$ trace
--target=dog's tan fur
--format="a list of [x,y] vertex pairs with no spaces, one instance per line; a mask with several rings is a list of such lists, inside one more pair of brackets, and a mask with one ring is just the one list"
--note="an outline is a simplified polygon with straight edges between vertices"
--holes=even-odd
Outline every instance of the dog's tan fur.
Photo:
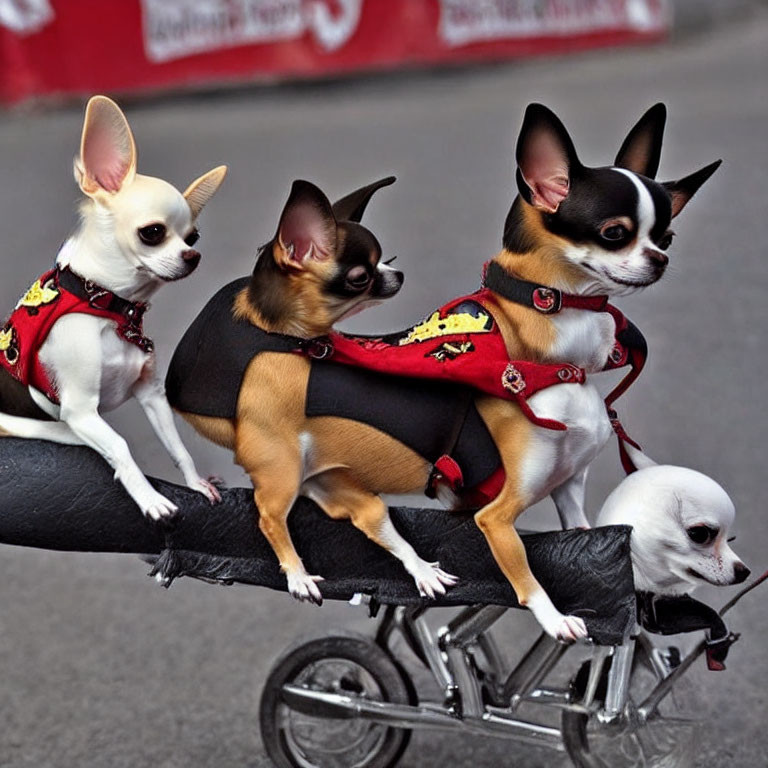
[[[386,547],[379,533],[387,510],[379,495],[422,492],[432,467],[420,456],[395,439],[367,425],[338,417],[305,417],[305,401],[310,365],[302,356],[277,353],[263,353],[255,357],[247,369],[240,392],[236,421],[182,414],[204,437],[234,450],[237,463],[243,467],[253,482],[255,502],[260,512],[259,525],[278,557],[282,570],[289,572],[303,567],[288,532],[287,516],[303,484],[305,470],[299,435],[309,436],[312,447],[311,482],[304,490],[331,517],[349,519],[371,539]],[[475,520],[486,537],[496,561],[513,586],[522,606],[539,586],[528,565],[524,546],[514,527],[515,520],[533,501],[520,494],[519,467],[526,453],[532,427],[525,415],[511,402],[480,396],[476,404],[499,450],[507,478],[499,496],[476,514]],[[496,307],[490,308],[501,329],[511,359],[541,360],[556,336],[549,317],[531,313],[521,306],[496,296]],[[272,326],[249,301],[247,289],[236,297],[234,314],[270,331],[295,334],[308,338],[330,332],[330,323],[324,327],[318,318],[326,318],[319,281],[294,279],[292,295],[300,307],[314,309],[293,316],[289,326]],[[550,284],[563,263],[556,258],[559,243],[540,226],[541,246],[535,254],[518,255],[503,250],[495,260],[524,278]]]

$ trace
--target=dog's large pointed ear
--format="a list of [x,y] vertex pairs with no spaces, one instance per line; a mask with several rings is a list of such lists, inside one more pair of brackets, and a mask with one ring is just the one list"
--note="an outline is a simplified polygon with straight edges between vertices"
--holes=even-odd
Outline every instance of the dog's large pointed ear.
[[580,165],[572,140],[559,118],[544,105],[533,103],[527,107],[516,148],[517,172],[516,177],[519,192],[524,199],[536,208],[548,213],[555,213],[561,203],[568,195],[572,171]]
[[662,103],[658,103],[648,109],[631,130],[625,139],[616,157],[614,165],[648,177],[654,180],[659,167],[664,129],[667,115],[666,106]]
[[276,240],[275,259],[284,268],[303,269],[309,259],[321,261],[331,258],[335,252],[337,244],[337,224],[330,202],[322,191],[312,183],[302,180],[298,180],[293,183],[288,200],[281,215]]
[[115,102],[104,96],[94,96],[89,101],[86,108],[81,139],[80,155],[75,160],[74,170],[77,183],[85,194],[92,197],[102,192],[115,193],[134,179],[136,172],[136,149],[134,139],[126,118]]
[[374,193],[383,187],[393,184],[397,180],[393,175],[380,180],[358,189],[340,199],[333,204],[332,209],[337,221],[351,221],[359,223],[362,219],[367,206]]
[[663,186],[670,195],[672,206],[672,218],[676,217],[703,184],[711,177],[721,164],[723,160],[718,160],[701,169],[677,181],[669,182],[664,182]]
[[227,173],[227,166],[222,165],[215,168],[198,178],[189,185],[183,194],[190,208],[193,220],[198,217],[202,209],[218,190],[222,183]]

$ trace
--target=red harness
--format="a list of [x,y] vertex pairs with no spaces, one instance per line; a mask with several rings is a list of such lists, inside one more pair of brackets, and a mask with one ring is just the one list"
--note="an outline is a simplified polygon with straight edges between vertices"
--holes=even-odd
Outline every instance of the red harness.
[[[567,430],[561,422],[536,416],[526,401],[541,390],[560,383],[583,383],[586,379],[585,369],[569,364],[547,364],[521,360],[510,360],[502,334],[488,307],[494,300],[490,290],[483,289],[473,294],[455,299],[442,307],[403,337],[394,342],[386,338],[355,337],[337,333],[331,333],[334,361],[387,373],[416,378],[441,379],[468,385],[492,396],[514,400],[532,423],[553,430]],[[474,306],[484,310],[477,316],[460,310]]]
[[115,321],[117,335],[148,353],[153,349],[152,341],[143,335],[143,316],[148,306],[141,302],[130,302],[76,275],[67,269],[56,268],[41,276],[24,295],[0,332],[0,365],[25,386],[31,386],[42,392],[53,404],[60,404],[56,387],[38,358],[39,351],[56,321],[67,314],[75,313],[88,314]]
[[[442,307],[410,331],[386,337],[360,337],[331,333],[331,347],[323,355],[330,353],[335,362],[367,368],[383,373],[419,378],[448,380],[467,385],[490,395],[515,401],[529,420],[537,426],[555,430],[565,430],[567,426],[558,421],[538,417],[527,402],[530,397],[548,387],[563,383],[582,383],[587,379],[585,370],[571,364],[551,364],[509,359],[503,337],[492,313],[496,293],[545,314],[553,314],[567,308],[610,313],[615,321],[615,343],[603,370],[609,370],[631,365],[631,370],[604,400],[619,443],[621,461],[626,472],[631,473],[635,468],[626,450],[625,442],[640,448],[625,432],[612,406],[639,376],[647,357],[647,348],[642,335],[617,308],[609,304],[606,296],[588,297],[566,294],[558,290],[514,278],[493,261],[484,274],[485,286],[473,294],[455,299]],[[436,474],[456,490],[461,487],[461,469],[447,454],[435,463]],[[494,498],[503,483],[503,472],[492,475],[474,494],[479,502]]]

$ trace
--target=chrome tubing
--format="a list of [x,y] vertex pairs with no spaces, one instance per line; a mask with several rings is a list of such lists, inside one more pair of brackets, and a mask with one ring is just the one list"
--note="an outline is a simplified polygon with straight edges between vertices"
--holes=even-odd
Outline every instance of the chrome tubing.
[[486,632],[507,610],[505,606],[489,605],[475,605],[462,610],[440,633],[442,643],[444,648],[447,644],[465,648],[475,643],[480,635]]
[[635,638],[627,638],[622,645],[615,647],[611,667],[608,673],[607,689],[604,708],[597,716],[604,722],[611,722],[621,715],[624,711],[628,698],[635,645]]
[[504,686],[504,700],[509,702],[510,709],[514,709],[527,697],[532,693],[537,686],[554,667],[570,646],[556,641],[543,631],[534,643],[510,674]]
[[454,700],[457,688],[457,684],[451,671],[448,666],[443,652],[437,638],[430,630],[423,612],[415,617],[409,617],[409,622],[412,633],[422,652],[429,668],[447,700]]
[[461,710],[459,714],[463,717],[480,718],[485,711],[482,696],[481,685],[469,660],[466,649],[452,645],[447,645],[446,651],[450,665],[455,677],[460,697]]
[[413,706],[376,701],[348,695],[315,690],[301,686],[286,684],[282,689],[283,702],[297,711],[313,716],[340,719],[351,719],[360,718],[394,727],[413,729],[439,729],[495,736],[563,751],[562,737],[559,729],[507,717],[503,710],[485,712],[481,717],[461,719],[446,711],[425,705]]

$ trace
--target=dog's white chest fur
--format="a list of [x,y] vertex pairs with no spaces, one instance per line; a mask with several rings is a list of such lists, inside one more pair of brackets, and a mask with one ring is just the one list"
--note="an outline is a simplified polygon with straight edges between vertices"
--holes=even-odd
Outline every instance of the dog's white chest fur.
[[[149,360],[149,356],[135,345],[125,341],[118,336],[113,328],[108,327],[103,329],[101,333],[102,361],[102,376],[100,392],[100,405],[103,410],[112,410],[125,402],[132,397],[132,388],[141,376],[143,371]],[[106,325],[115,325],[109,321],[105,320]]]
[[529,404],[538,416],[555,419],[566,424],[568,428],[565,432],[537,427],[522,463],[521,483],[524,493],[532,498],[531,502],[540,500],[587,467],[600,451],[612,432],[602,396],[596,388],[588,382],[584,384],[563,384],[547,388],[537,393],[530,399]]
[[602,371],[615,342],[615,323],[613,317],[606,312],[593,312],[580,309],[565,309],[553,317],[557,337],[548,357],[553,363],[566,361],[584,368],[589,372]]
[[72,314],[61,318],[56,322],[39,353],[40,362],[56,376],[56,372],[67,366],[77,365],[84,379],[93,381],[95,373],[99,381],[98,411],[111,411],[132,397],[134,388],[149,360],[149,356],[136,346],[122,339],[117,335],[114,321],[86,314]]

